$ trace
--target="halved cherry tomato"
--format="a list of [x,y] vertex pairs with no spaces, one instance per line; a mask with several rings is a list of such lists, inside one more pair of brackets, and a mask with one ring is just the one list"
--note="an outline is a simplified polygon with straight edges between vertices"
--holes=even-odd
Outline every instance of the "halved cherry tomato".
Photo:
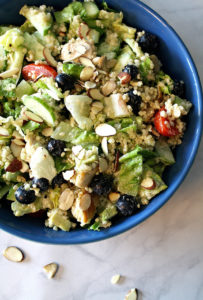
[[165,107],[162,107],[155,115],[154,120],[154,124],[157,131],[162,135],[167,137],[171,137],[179,134],[179,133],[178,129],[174,126],[172,126],[168,118],[161,116],[161,112],[164,111],[166,111]]
[[26,80],[30,80],[34,81],[39,78],[42,77],[53,77],[55,80],[55,78],[57,75],[57,74],[56,70],[48,65],[44,64],[36,64],[32,63],[32,64],[27,65],[23,67],[22,72],[23,78]]

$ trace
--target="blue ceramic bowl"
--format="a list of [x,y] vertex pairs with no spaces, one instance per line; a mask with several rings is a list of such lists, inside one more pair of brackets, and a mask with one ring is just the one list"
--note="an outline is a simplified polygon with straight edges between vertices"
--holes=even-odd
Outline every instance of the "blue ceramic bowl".
[[[113,8],[124,12],[126,23],[132,26],[139,27],[151,32],[157,35],[161,41],[160,58],[164,65],[166,71],[174,78],[185,81],[187,97],[193,104],[193,108],[189,115],[187,129],[181,146],[177,147],[175,152],[176,164],[169,168],[165,175],[165,180],[169,187],[168,189],[153,199],[150,203],[144,210],[137,214],[119,221],[110,228],[99,232],[90,231],[83,229],[70,232],[56,231],[47,228],[38,220],[25,217],[17,218],[13,216],[12,212],[6,209],[0,209],[0,228],[8,232],[23,238],[39,242],[54,244],[73,244],[93,242],[112,237],[128,230],[146,219],[159,209],[173,194],[183,181],[191,166],[196,155],[201,136],[202,126],[202,94],[200,81],[193,61],[182,41],[170,26],[156,13],[148,7],[139,1],[131,0],[120,1],[114,0],[107,1]],[[2,24],[20,24],[22,21],[18,14],[20,7],[25,4],[32,5],[38,5],[43,4],[52,5],[59,9],[64,7],[71,1],[57,0],[59,1],[51,0],[0,0],[0,19]]]

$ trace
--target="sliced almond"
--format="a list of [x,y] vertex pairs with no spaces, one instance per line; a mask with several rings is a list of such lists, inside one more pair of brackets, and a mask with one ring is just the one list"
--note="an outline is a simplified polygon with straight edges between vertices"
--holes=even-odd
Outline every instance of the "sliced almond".
[[46,137],[47,137],[51,136],[53,132],[53,128],[49,127],[46,128],[42,130],[42,134]]
[[137,300],[138,298],[138,296],[137,289],[131,289],[125,297],[125,299],[123,300]]
[[16,144],[12,141],[10,147],[13,154],[16,158],[20,157],[21,152],[23,148],[23,146],[20,146]]
[[37,115],[29,111],[25,111],[24,114],[28,119],[29,120],[30,120],[37,123],[42,124],[43,122],[43,120]]
[[25,142],[22,140],[18,139],[14,139],[12,142],[17,145],[23,147],[25,146]]
[[119,274],[115,274],[117,275],[112,276],[111,280],[111,284],[116,285],[114,284],[118,284],[121,277],[121,275]]
[[76,156],[79,154],[82,149],[83,149],[81,145],[76,145],[78,146],[73,146],[72,149],[73,154]]
[[59,267],[58,264],[54,263],[52,263],[45,265],[43,268],[44,272],[46,273],[48,278],[50,279],[54,277],[56,274]]
[[68,181],[73,177],[75,172],[73,171],[75,170],[68,170],[68,171],[61,173],[63,174],[63,178],[67,181]]
[[106,161],[107,160],[101,157],[99,159],[99,170],[101,173],[105,172],[108,168],[108,162]]
[[92,67],[86,67],[81,71],[80,76],[80,80],[85,81],[91,80],[89,79],[93,76],[94,70]]
[[80,59],[79,60],[81,64],[87,67],[93,67],[91,68],[95,69],[95,66],[89,58],[84,57],[80,57]]
[[24,255],[22,251],[18,248],[13,246],[9,247],[7,247],[3,252],[4,257],[10,261],[15,262],[22,262],[24,259]]
[[90,194],[87,193],[85,194],[81,197],[79,202],[79,206],[82,211],[85,211],[90,207],[91,203],[91,198]]
[[120,79],[121,83],[122,84],[126,84],[130,82],[131,80],[131,75],[126,72],[122,72],[118,74],[118,78]]
[[106,56],[102,56],[100,57],[96,57],[93,59],[93,63],[97,66],[99,66],[97,67],[101,69],[105,68],[107,61],[107,60]]
[[29,165],[27,163],[23,162],[22,163],[22,169],[21,167],[20,172],[25,173],[29,171]]
[[103,152],[107,158],[108,156],[108,144],[107,137],[104,137],[101,142],[101,147],[103,151]]
[[10,135],[9,131],[6,129],[2,127],[0,127],[0,136],[9,137]]
[[99,125],[95,128],[95,130],[96,134],[102,137],[114,136],[116,133],[116,129],[112,126],[108,124],[104,123]]
[[12,136],[16,139],[24,140],[24,138],[16,129],[12,134]]
[[106,96],[110,95],[116,88],[116,84],[113,80],[109,80],[111,81],[106,82],[102,88],[102,93]]
[[83,23],[82,22],[79,26],[78,33],[80,38],[82,39],[87,37],[89,30],[89,28],[87,24]]
[[120,194],[115,192],[111,192],[108,196],[110,201],[113,203],[116,203],[120,196]]
[[8,70],[4,72],[0,73],[0,78],[3,78],[4,79],[12,76],[18,73],[19,72],[19,68],[14,68],[9,70]]
[[14,173],[18,171],[20,171],[20,170],[22,167],[22,162],[20,161],[16,158],[15,157],[11,163],[10,163],[6,169],[7,172],[11,172]]
[[145,188],[146,189],[151,190],[155,189],[156,185],[156,183],[152,178],[148,177],[144,179],[143,179],[141,183],[141,187]]
[[88,90],[88,97],[89,95],[92,99],[97,100],[102,100],[104,97],[100,92],[98,89],[95,88],[93,89]]
[[57,67],[57,62],[52,55],[49,49],[45,47],[43,50],[43,54],[45,59],[49,65],[53,67]]
[[87,90],[92,89],[96,87],[96,83],[90,81],[86,81],[84,85],[84,86]]
[[67,189],[64,190],[60,196],[59,201],[59,207],[60,209],[65,211],[69,210],[72,206],[74,201],[74,195],[73,191],[67,188]]

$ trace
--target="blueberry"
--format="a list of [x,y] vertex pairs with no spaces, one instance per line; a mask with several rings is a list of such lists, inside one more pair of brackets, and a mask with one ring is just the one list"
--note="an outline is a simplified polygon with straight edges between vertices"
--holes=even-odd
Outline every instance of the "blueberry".
[[184,98],[185,96],[185,85],[183,81],[180,81],[174,80],[173,87],[173,91],[171,92],[175,95],[179,96],[180,98]]
[[125,72],[131,75],[131,79],[136,79],[137,76],[139,72],[137,67],[135,65],[131,65],[130,64],[126,65],[124,69],[123,68],[122,72]]
[[90,186],[97,195],[105,195],[109,193],[111,191],[113,183],[113,179],[112,177],[101,174],[95,176],[94,177],[90,185]]
[[64,93],[66,90],[70,90],[74,89],[75,79],[71,76],[67,74],[63,73],[59,74],[58,74],[55,79],[56,83],[58,84],[59,88],[61,88]]
[[136,199],[132,196],[125,194],[120,196],[116,204],[117,209],[119,210],[121,214],[125,216],[129,216],[133,214],[136,208]]
[[23,204],[29,204],[34,202],[36,198],[34,190],[25,190],[24,186],[20,186],[16,191],[15,193],[15,197],[17,201]]
[[61,155],[64,151],[65,147],[66,149],[66,144],[65,142],[60,140],[50,139],[49,143],[48,141],[47,149],[52,156],[61,156]]
[[53,189],[56,185],[60,186],[64,183],[66,182],[64,178],[63,177],[62,173],[57,174],[53,179],[51,184]]
[[67,119],[69,119],[71,114],[70,113],[65,106],[60,110],[60,114]]
[[140,96],[136,94],[134,94],[134,90],[132,89],[128,92],[129,100],[127,104],[131,106],[134,114],[137,115],[138,115],[138,113],[140,109],[140,107],[142,100],[141,96]]
[[141,48],[143,52],[148,52],[146,53],[152,54],[156,53],[159,46],[159,42],[158,37],[148,32],[145,32],[144,35],[142,35],[138,41],[138,43]]
[[49,186],[49,180],[45,178],[34,178],[32,182],[32,184],[37,186],[37,188],[39,188],[41,192],[43,192],[47,190],[48,190]]

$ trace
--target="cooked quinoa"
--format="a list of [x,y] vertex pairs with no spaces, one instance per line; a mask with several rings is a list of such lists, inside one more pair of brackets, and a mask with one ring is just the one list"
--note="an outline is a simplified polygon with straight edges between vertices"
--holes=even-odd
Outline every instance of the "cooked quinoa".
[[20,27],[8,26],[0,26],[0,167],[1,175],[0,196],[3,205],[10,201],[11,209],[16,217],[27,215],[45,218],[45,225],[56,230],[68,231],[79,226],[94,230],[111,226],[113,219],[138,213],[158,194],[167,188],[162,178],[165,168],[175,163],[172,150],[181,143],[186,128],[185,117],[189,112],[191,104],[185,97],[184,82],[173,79],[162,71],[162,64],[159,59],[159,42],[158,37],[143,30],[140,31],[123,23],[123,13],[111,10],[104,1],[101,8],[93,1],[78,2],[74,1],[62,10],[55,12],[53,8],[45,6],[35,7],[23,6],[19,13],[27,19]]

